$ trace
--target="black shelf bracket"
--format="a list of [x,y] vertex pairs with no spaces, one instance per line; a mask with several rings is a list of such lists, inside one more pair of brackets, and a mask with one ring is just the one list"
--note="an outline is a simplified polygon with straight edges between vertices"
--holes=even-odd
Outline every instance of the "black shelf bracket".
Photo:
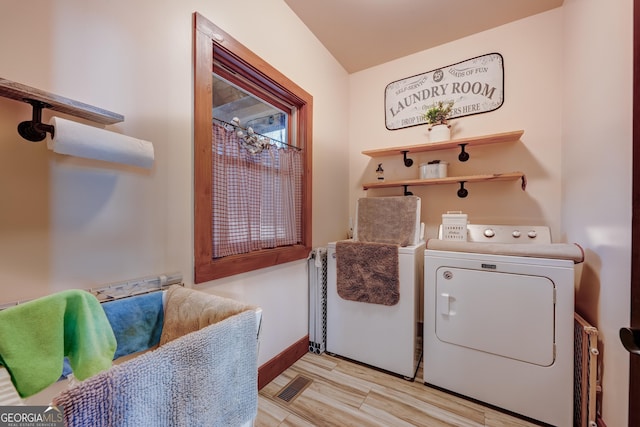
[[402,151],[403,157],[403,161],[405,166],[407,167],[411,167],[413,164],[413,160],[409,158],[407,158],[407,153],[410,151]]
[[413,195],[413,193],[409,191],[408,190],[408,185],[403,185],[404,189],[403,194],[405,196],[409,196]]
[[465,150],[466,145],[469,145],[466,143],[461,143],[463,144],[459,144],[461,151],[458,157],[459,161],[464,162],[466,162],[470,157],[468,153]]
[[32,119],[31,121],[23,121],[18,126],[18,133],[25,139],[32,142],[38,142],[45,139],[47,133],[50,133],[53,139],[54,133],[54,126],[46,124],[41,122],[42,116],[42,110],[45,108],[50,108],[51,106],[44,102],[32,99],[26,99],[25,97],[24,102],[31,104],[33,108]]
[[466,198],[468,195],[468,190],[464,188],[464,183],[465,185],[466,181],[461,181],[459,182],[460,186],[459,190],[457,192],[457,196],[460,198]]

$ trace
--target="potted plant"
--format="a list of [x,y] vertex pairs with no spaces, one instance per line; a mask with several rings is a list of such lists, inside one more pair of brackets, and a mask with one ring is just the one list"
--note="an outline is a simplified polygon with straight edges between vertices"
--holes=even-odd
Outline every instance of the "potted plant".
[[450,126],[448,123],[448,119],[452,111],[454,101],[442,102],[444,101],[438,101],[429,108],[424,115],[424,117],[429,126],[429,137],[431,142],[450,140]]

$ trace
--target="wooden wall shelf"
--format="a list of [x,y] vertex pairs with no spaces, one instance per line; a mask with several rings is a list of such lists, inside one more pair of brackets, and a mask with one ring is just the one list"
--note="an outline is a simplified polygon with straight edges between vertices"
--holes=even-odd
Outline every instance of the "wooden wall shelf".
[[389,181],[382,181],[362,184],[364,190],[379,188],[387,188],[404,187],[404,195],[409,195],[413,193],[408,192],[408,187],[413,186],[439,185],[456,183],[460,185],[458,192],[458,196],[462,198],[467,196],[468,192],[464,187],[465,183],[474,182],[507,181],[520,179],[522,191],[526,189],[526,177],[524,173],[520,172],[512,172],[508,173],[501,173],[481,175],[458,176],[452,177],[428,179],[412,179]]
[[482,145],[500,143],[514,142],[519,140],[523,134],[524,130],[513,131],[488,135],[482,136],[454,139],[446,141],[413,145],[384,148],[361,151],[361,153],[374,158],[395,155],[406,155],[408,153],[415,153],[440,150],[449,149],[459,147]]
[[[482,136],[463,138],[439,142],[377,149],[362,151],[362,153],[374,158],[383,156],[402,155],[405,166],[409,167],[413,165],[413,160],[407,157],[407,154],[448,149],[459,147],[461,151],[457,159],[463,162],[469,160],[469,155],[464,148],[469,145],[483,145],[518,141],[523,134],[524,130],[513,131]],[[526,187],[526,178],[523,172],[512,172],[510,173],[499,173],[483,175],[459,176],[430,179],[416,179],[381,181],[363,184],[363,189],[381,188],[404,187],[404,195],[412,195],[407,189],[410,186],[420,186],[458,183],[460,187],[457,194],[462,198],[467,196],[468,192],[464,187],[465,183],[472,182],[479,182],[513,180],[521,179],[521,186],[524,191]]]
[[2,78],[0,78],[0,96],[24,102],[28,100],[37,101],[46,104],[45,108],[71,115],[105,125],[112,124],[124,121],[124,116],[119,114],[102,109],[77,101],[53,94],[34,88]]
[[417,186],[436,185],[449,184],[463,182],[477,182],[500,181],[505,181],[521,179],[522,181],[522,189],[526,189],[526,178],[524,173],[520,172],[512,172],[508,173],[502,173],[464,176],[455,176],[442,178],[424,179],[413,179],[389,181],[384,181],[368,183],[363,184],[363,189],[366,190],[376,188],[387,188],[409,186]]

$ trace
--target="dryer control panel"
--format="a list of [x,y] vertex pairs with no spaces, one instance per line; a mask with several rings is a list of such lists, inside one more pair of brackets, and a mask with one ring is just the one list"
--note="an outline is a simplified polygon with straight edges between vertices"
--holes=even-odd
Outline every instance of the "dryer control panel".
[[552,244],[550,228],[546,226],[508,225],[495,225],[467,224],[468,242],[499,243],[526,244],[538,243],[536,244]]

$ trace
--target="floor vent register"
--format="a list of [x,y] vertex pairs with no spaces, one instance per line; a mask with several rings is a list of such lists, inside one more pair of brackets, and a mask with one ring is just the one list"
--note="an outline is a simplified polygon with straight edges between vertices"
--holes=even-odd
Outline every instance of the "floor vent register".
[[303,376],[298,375],[285,386],[277,395],[277,397],[287,403],[290,403],[302,393],[312,382],[312,380]]

